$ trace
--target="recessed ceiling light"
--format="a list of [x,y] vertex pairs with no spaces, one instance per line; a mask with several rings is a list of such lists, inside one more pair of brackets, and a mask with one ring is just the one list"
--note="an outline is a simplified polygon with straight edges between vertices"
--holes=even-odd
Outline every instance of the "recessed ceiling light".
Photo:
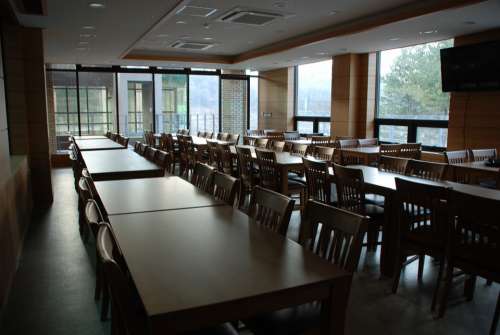
[[178,20],[180,21],[176,21],[176,24],[185,24],[188,22],[184,21]]
[[439,31],[437,30],[427,30],[429,31],[418,32],[421,34],[431,34],[436,33]]
[[105,4],[102,2],[92,1],[94,2],[89,2],[88,4],[90,8],[99,9],[105,8]]
[[211,37],[205,37],[202,39],[207,40],[213,40],[213,38]]
[[395,38],[390,38],[389,41],[397,41],[401,39],[398,37],[393,37]]
[[332,10],[327,14],[330,15],[335,15],[339,13],[337,10]]
[[89,25],[85,25],[87,26],[83,26],[82,29],[87,30],[94,30],[96,29],[95,26]]
[[328,54],[325,52],[320,52],[316,53],[316,55],[322,56]]

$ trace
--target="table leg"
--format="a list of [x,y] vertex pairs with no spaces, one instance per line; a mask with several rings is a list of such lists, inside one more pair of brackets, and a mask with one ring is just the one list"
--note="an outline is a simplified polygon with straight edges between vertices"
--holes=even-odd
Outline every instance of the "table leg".
[[384,204],[385,220],[383,225],[382,244],[381,248],[380,267],[381,275],[387,277],[392,277],[394,273],[396,252],[398,240],[397,229],[398,220],[397,219],[397,207],[394,203],[394,194],[386,194]]
[[286,165],[282,165],[281,168],[281,193],[285,195],[289,194],[288,193],[288,166]]
[[343,335],[345,332],[345,328],[346,314],[350,292],[350,288],[352,280],[352,275],[337,279],[336,279],[332,286],[330,296],[326,299],[322,301],[321,312],[321,335]]

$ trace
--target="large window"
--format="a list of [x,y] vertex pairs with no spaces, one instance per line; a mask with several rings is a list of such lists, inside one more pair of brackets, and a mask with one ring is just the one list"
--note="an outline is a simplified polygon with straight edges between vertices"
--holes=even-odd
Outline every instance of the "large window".
[[192,134],[195,134],[199,131],[219,132],[219,76],[211,75],[190,75],[189,80],[189,88],[190,92],[189,96],[190,112],[190,129]]
[[168,133],[176,132],[179,129],[183,129],[188,128],[187,123],[187,75],[183,74],[157,74],[155,77],[156,92],[155,101],[156,105],[157,127],[156,131],[159,133],[163,132]]
[[405,142],[420,142],[424,147],[433,148],[446,148],[447,136],[447,124],[450,98],[448,93],[442,92],[441,85],[440,49],[452,46],[453,40],[444,41],[429,43],[405,48],[383,51],[379,53],[378,112],[377,116],[378,136],[381,141],[398,143]]
[[[259,78],[257,77],[250,77],[250,108],[249,123],[248,128],[251,129],[258,129],[258,123],[259,111],[258,100]],[[255,74],[258,75],[258,73]]]
[[332,77],[332,60],[329,60],[315,63],[300,65],[296,68],[296,108],[295,115],[296,129],[301,133],[316,133],[321,132],[325,134],[330,134],[331,97]]

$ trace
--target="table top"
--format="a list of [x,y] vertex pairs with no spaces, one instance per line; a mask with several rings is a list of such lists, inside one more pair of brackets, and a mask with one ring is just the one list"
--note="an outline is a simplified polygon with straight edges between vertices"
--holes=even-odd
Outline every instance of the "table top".
[[[293,166],[301,165],[303,164],[302,157],[303,156],[291,154],[288,152],[276,152],[276,160],[278,165],[295,165]],[[256,159],[255,147],[254,146],[246,145],[239,145],[237,146],[251,149],[253,159]],[[236,148],[235,146],[231,146],[230,148],[232,155],[236,155],[237,153]],[[263,149],[261,150],[265,150],[267,149]]]
[[131,150],[96,150],[92,151],[83,151],[81,154],[90,175],[112,173],[122,173],[140,171],[158,171],[163,169],[157,165],[149,161]]
[[296,139],[294,140],[285,140],[285,142],[293,144],[301,144],[310,145],[312,144],[312,140],[310,139]]
[[336,280],[350,275],[338,267],[316,256],[297,243],[256,225],[242,212],[229,206],[215,206],[187,209],[110,216],[110,222],[115,236],[147,313],[149,317],[172,317],[176,313],[210,307],[217,308],[227,308],[236,302],[245,303],[252,299],[279,292],[293,295],[300,290],[306,290],[314,285],[331,285]]
[[80,151],[108,150],[126,149],[126,147],[110,139],[106,138],[104,139],[91,139],[79,140],[75,140],[75,143]]
[[498,167],[494,167],[488,166],[486,165],[486,161],[477,161],[473,162],[469,162],[450,164],[450,165],[458,167],[466,168],[470,169],[486,171],[491,172],[499,172],[500,168]]
[[75,140],[84,140],[101,139],[109,139],[106,136],[102,135],[85,135],[83,136],[73,136],[71,137]]
[[167,177],[131,179],[95,182],[95,186],[107,214],[110,215],[143,212],[178,209],[223,205],[225,203],[204,192],[185,180],[177,176],[169,176]]
[[380,150],[380,147],[378,146],[371,146],[367,147],[363,147],[351,148],[347,148],[339,149],[342,151],[353,152],[367,154],[379,154]]

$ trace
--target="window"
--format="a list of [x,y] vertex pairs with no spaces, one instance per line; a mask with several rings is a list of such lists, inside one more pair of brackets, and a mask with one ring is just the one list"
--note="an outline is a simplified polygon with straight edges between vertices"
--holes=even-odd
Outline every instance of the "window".
[[183,74],[163,74],[159,75],[155,75],[155,84],[157,87],[161,87],[161,91],[157,89],[155,99],[156,107],[157,127],[156,131],[161,132],[170,133],[175,132],[179,129],[183,129],[188,128],[187,123],[187,75]]
[[319,133],[330,134],[331,98],[332,76],[332,60],[326,60],[326,61],[296,66],[296,108],[295,115],[296,129],[301,133]]
[[190,112],[190,129],[192,134],[195,134],[199,131],[219,132],[219,76],[203,75],[190,75],[189,80],[189,88],[190,92],[189,96]]
[[440,41],[404,48],[383,51],[379,53],[378,80],[378,105],[376,122],[380,141],[395,142],[419,142],[428,149],[446,147],[447,137],[447,124],[450,98],[448,93],[444,93],[441,88],[440,61],[440,49],[452,46],[453,40]]
[[249,123],[248,128],[251,129],[258,129],[259,105],[258,107],[259,99],[258,92],[259,78],[257,77],[250,77],[250,108]]

